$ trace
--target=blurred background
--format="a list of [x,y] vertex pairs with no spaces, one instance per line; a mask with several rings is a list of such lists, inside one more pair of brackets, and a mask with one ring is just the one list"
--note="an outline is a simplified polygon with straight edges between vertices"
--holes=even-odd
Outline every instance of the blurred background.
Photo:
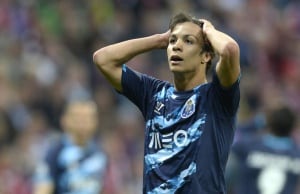
[[[38,161],[42,158],[53,138],[61,134],[59,119],[65,103],[73,99],[89,97],[96,101],[100,109],[100,119],[99,140],[110,157],[110,175],[111,189],[110,194],[128,194],[141,193],[143,160],[143,134],[144,124],[140,114],[132,104],[114,91],[104,80],[92,62],[92,55],[94,51],[105,45],[132,38],[165,32],[168,28],[169,20],[172,15],[180,11],[190,12],[194,16],[211,20],[216,28],[229,34],[236,39],[240,46],[241,52],[242,79],[241,84],[241,100],[237,125],[242,126],[250,120],[263,121],[260,117],[265,109],[282,101],[288,102],[300,115],[300,5],[298,0],[213,0],[207,1],[193,0],[52,0],[0,0],[0,194],[31,194],[32,181],[31,177]],[[159,78],[171,81],[168,69],[165,51],[155,51],[137,57],[128,63],[132,68]],[[300,130],[299,124],[293,136],[300,145]]]

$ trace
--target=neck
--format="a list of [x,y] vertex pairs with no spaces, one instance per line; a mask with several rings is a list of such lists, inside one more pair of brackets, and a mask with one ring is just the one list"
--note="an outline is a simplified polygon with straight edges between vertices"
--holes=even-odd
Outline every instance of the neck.
[[174,81],[175,89],[178,91],[186,91],[191,90],[196,87],[202,84],[207,83],[206,75],[204,74],[201,76],[199,76],[199,74],[190,73],[192,74],[174,74]]

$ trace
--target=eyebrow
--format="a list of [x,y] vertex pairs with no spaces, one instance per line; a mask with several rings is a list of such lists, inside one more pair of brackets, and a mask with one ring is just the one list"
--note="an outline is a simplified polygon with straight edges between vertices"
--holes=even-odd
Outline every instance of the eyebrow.
[[170,38],[175,37],[181,36],[186,37],[192,37],[196,39],[197,41],[201,42],[200,38],[198,36],[191,34],[184,34],[180,35],[179,33],[179,35],[175,33],[172,33],[170,36]]

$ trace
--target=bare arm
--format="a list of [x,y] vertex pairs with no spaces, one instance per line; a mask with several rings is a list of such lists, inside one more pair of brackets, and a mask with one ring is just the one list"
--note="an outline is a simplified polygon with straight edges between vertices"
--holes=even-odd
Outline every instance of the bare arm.
[[146,37],[135,39],[133,39],[114,44],[104,47],[98,50],[94,53],[93,58],[94,62],[99,69],[103,74],[107,80],[111,83],[113,87],[119,91],[122,91],[121,81],[122,71],[122,65],[134,57],[140,54],[151,50],[156,49],[166,48],[168,44],[169,31],[162,34],[158,34]]
[[228,35],[220,31],[216,30],[212,24],[208,21],[204,20],[200,20],[204,22],[203,28],[203,32],[206,36],[210,42],[215,51],[219,56],[220,58],[217,64],[216,69],[217,76],[218,76],[222,86],[227,87],[231,86],[238,78],[240,73],[240,51],[237,42]]
[[34,194],[53,194],[54,188],[53,190],[53,185],[50,183],[43,183],[35,185],[35,187],[33,193]]

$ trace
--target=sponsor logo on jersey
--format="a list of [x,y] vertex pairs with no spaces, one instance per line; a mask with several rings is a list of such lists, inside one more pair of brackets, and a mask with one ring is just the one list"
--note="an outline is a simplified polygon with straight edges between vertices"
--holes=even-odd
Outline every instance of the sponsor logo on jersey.
[[158,132],[154,132],[150,133],[151,140],[148,146],[150,148],[160,149],[163,148],[169,148],[180,147],[185,146],[188,139],[188,135],[186,131],[184,130],[178,130],[178,131],[160,135],[160,133]]

